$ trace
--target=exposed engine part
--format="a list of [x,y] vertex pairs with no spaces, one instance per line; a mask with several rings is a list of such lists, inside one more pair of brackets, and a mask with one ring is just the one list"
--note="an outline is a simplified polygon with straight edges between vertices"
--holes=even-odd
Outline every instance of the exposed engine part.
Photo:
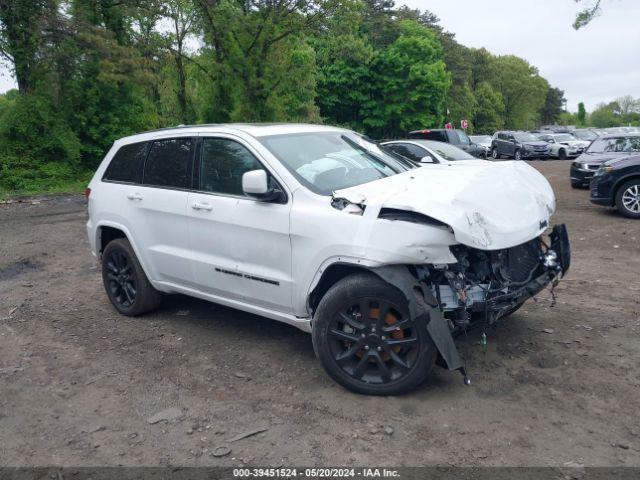
[[[550,246],[540,237],[508,249],[493,251],[485,251],[462,245],[452,246],[451,251],[459,262],[445,267],[432,265],[427,267],[428,272],[422,275],[438,302],[440,308],[445,314],[451,329],[455,331],[464,330],[471,322],[470,311],[484,312],[486,322],[492,323],[515,309],[528,298],[532,297],[551,282],[555,284],[558,278],[568,267],[568,262],[564,260],[564,255],[570,255],[566,228],[552,230]],[[565,249],[562,254],[556,252]]]

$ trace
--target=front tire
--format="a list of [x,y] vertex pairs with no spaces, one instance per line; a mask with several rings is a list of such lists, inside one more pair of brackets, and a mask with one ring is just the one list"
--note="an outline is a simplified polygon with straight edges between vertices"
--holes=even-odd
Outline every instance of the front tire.
[[118,238],[108,243],[102,255],[102,274],[104,287],[111,303],[119,313],[128,316],[136,316],[153,310],[158,307],[162,299],[161,293],[152,287],[145,274],[128,240],[124,238]]
[[520,150],[516,150],[514,155],[514,159],[520,161],[518,160],[522,160],[522,154]]
[[565,160],[569,157],[567,157],[567,153],[565,149],[560,149],[558,154],[558,158],[561,160]]
[[359,273],[344,278],[331,287],[321,300],[314,316],[312,336],[315,351],[324,369],[331,378],[349,390],[366,395],[392,395],[404,393],[417,387],[426,379],[435,365],[437,350],[427,330],[428,320],[422,316],[415,320],[410,318],[407,299],[404,294],[372,273]]
[[498,149],[495,147],[492,148],[492,153],[491,155],[494,160],[498,160],[500,157],[498,153]]
[[575,189],[581,189],[583,188],[583,184],[580,182],[571,181],[571,187]]
[[632,179],[621,186],[616,193],[615,204],[616,207],[621,214],[629,218],[640,219],[640,179]]

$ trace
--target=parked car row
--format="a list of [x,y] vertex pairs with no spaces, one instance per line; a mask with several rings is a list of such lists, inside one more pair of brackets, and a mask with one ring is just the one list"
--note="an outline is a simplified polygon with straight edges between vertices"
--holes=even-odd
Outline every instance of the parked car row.
[[570,183],[573,188],[589,187],[590,197],[591,202],[598,205],[617,208],[620,213],[627,217],[640,219],[640,133],[625,133],[601,136],[592,142],[585,152],[572,162],[570,169]]

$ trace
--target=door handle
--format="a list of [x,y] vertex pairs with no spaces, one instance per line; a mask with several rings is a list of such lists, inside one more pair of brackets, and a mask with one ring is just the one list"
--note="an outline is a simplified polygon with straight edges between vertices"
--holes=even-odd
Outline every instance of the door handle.
[[210,204],[201,202],[194,202],[191,207],[195,210],[200,210],[211,211],[213,207]]
[[127,198],[130,200],[135,200],[139,201],[143,199],[143,197],[140,193],[134,192],[136,193],[131,193],[127,194]]

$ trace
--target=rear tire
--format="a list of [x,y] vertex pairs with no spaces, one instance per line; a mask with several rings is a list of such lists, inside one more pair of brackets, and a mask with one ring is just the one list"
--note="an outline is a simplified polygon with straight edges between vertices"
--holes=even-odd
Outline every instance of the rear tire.
[[632,179],[618,188],[615,199],[615,205],[619,212],[626,217],[636,219],[640,219],[640,179]]
[[323,297],[314,315],[312,335],[314,350],[327,374],[335,381],[351,391],[369,395],[396,395],[412,390],[421,384],[428,376],[436,363],[437,349],[427,330],[428,320],[423,316],[414,320],[410,318],[407,299],[402,292],[372,273],[357,273],[344,278],[332,286]]
[[518,160],[522,160],[522,155],[520,149],[516,150],[514,155],[514,159],[520,161]]
[[496,147],[493,147],[491,153],[492,158],[495,160],[499,159],[500,157],[500,156]]
[[112,304],[120,314],[128,316],[136,316],[153,310],[158,307],[162,299],[162,294],[151,285],[138,260],[128,240],[124,238],[118,238],[108,243],[102,254],[102,274],[105,290]]
[[561,160],[566,160],[568,157],[565,149],[560,149],[558,154],[558,158]]
[[580,182],[571,181],[571,187],[575,189],[581,189],[583,188],[583,184]]

